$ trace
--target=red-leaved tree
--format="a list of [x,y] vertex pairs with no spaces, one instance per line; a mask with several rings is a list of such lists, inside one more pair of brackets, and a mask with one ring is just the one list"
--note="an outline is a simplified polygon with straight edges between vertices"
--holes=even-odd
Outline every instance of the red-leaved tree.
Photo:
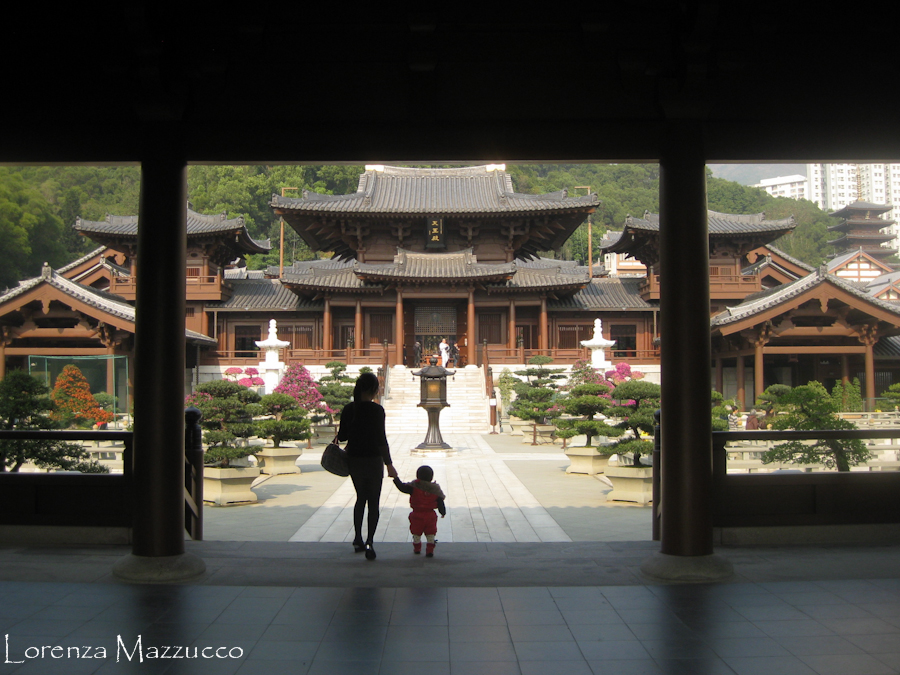
[[65,424],[83,427],[88,425],[95,424],[99,425],[107,423],[115,417],[112,413],[101,408],[91,393],[89,384],[80,369],[71,364],[65,366],[56,380],[51,396],[57,408],[52,416]]

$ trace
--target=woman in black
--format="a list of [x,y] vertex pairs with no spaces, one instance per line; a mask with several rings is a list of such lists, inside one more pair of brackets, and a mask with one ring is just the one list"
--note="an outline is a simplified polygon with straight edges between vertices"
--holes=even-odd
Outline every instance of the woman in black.
[[[346,405],[342,410],[338,435],[339,441],[347,441],[346,449],[350,474],[357,496],[354,512],[355,537],[353,543],[355,552],[365,551],[367,560],[374,560],[376,556],[373,546],[373,541],[379,518],[379,503],[385,465],[389,476],[393,478],[398,475],[393,466],[385,431],[385,413],[383,407],[374,402],[379,386],[377,377],[371,373],[363,373],[356,381],[352,402]],[[364,544],[361,533],[363,516],[368,505],[368,534]]]

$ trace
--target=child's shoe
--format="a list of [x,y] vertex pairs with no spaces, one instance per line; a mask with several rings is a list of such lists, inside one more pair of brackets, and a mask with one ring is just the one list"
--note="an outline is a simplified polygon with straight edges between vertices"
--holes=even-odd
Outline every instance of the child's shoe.
[[413,553],[417,555],[421,553],[421,543],[413,543]]
[[427,543],[429,544],[426,544],[426,557],[430,557],[429,558],[434,556],[434,552],[435,544],[431,543]]

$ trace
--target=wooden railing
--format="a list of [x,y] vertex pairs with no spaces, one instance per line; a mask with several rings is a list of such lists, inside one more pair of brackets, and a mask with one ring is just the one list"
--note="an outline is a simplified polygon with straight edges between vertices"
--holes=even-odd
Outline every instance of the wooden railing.
[[[282,351],[282,357],[287,365],[300,362],[306,365],[325,365],[330,362],[339,361],[349,364],[371,365],[390,361],[392,348],[377,344],[372,344],[365,348],[323,349],[287,349]],[[200,364],[222,366],[257,366],[264,358],[263,351],[239,350],[209,350],[201,353]]]
[[[716,293],[722,293],[730,295],[747,295],[761,290],[761,280],[759,275],[709,274],[710,293],[713,297]],[[660,275],[654,274],[646,277],[639,287],[639,293],[644,296],[648,295],[653,298],[658,299],[660,286]]]
[[[0,525],[36,525],[82,527],[113,527],[132,528],[135,508],[133,501],[133,432],[122,430],[100,431],[85,430],[33,431],[0,430],[0,440],[45,440],[82,442],[123,442],[123,470],[121,474],[23,473],[0,472]],[[199,424],[200,414],[194,407],[185,411],[185,529],[194,540],[201,540],[203,535],[203,454]]]
[[80,430],[52,431],[36,430],[30,431],[0,430],[0,440],[31,440],[85,442],[123,442],[123,474],[25,473],[0,472],[0,524],[9,525],[122,528],[131,529],[133,522],[133,433],[129,431],[100,431]]
[[900,492],[900,471],[873,471],[790,473],[727,474],[727,443],[733,441],[754,441],[766,444],[776,441],[834,439],[892,439],[898,436],[897,429],[867,429],[842,431],[747,431],[713,432],[713,477],[712,514],[714,527],[757,527],[803,525],[844,525],[900,523],[900,502],[896,497]]
[[[185,276],[186,290],[189,298],[198,295],[206,297],[221,296],[225,287],[222,276],[217,275],[210,275],[206,276]],[[136,296],[137,282],[137,276],[113,276],[110,280],[110,292],[120,295],[128,299],[132,299]]]
[[[499,345],[487,345],[486,349],[480,349],[482,362],[486,353],[491,364],[525,364],[532,356],[543,355],[550,356],[557,365],[571,364],[578,360],[591,360],[591,350],[583,347],[576,348],[526,349],[521,347],[512,349]],[[650,364],[659,364],[660,350],[612,350],[607,351],[607,358],[616,362],[625,362],[631,365]]]

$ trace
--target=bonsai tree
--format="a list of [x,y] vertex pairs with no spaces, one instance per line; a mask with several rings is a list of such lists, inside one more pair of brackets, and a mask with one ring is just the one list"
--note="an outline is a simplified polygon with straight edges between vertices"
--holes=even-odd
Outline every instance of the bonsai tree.
[[353,378],[343,375],[347,367],[343,362],[335,361],[326,364],[326,368],[330,370],[330,375],[322,376],[319,381],[319,390],[326,404],[328,411],[327,415],[334,420],[339,420],[341,411],[345,405],[351,401],[353,393],[353,387],[348,384],[354,382]]
[[51,396],[56,406],[54,417],[66,426],[75,426],[81,428],[85,428],[95,424],[99,426],[107,423],[113,419],[114,415],[110,412],[101,408],[91,393],[89,384],[80,369],[70,364],[65,366],[56,380]]
[[309,438],[310,421],[306,417],[307,411],[300,408],[296,400],[289,395],[280,393],[273,393],[262,397],[260,403],[265,412],[273,418],[269,419],[258,420],[253,423],[255,434],[260,437],[272,438],[274,448],[280,448],[283,441],[294,440],[305,440]]
[[297,363],[288,367],[278,386],[274,389],[274,393],[290,395],[297,403],[298,407],[310,413],[319,411],[326,407],[324,400],[317,384],[308,370],[302,363]]
[[[848,430],[857,428],[855,424],[838,416],[839,407],[821,383],[813,381],[794,388],[780,400],[784,413],[777,416],[771,426],[776,429],[813,430]],[[783,462],[802,464],[822,464],[827,468],[835,468],[839,471],[849,471],[851,466],[861,464],[873,457],[860,439],[820,439],[811,444],[807,441],[790,441],[779,444],[764,453],[762,463]]]
[[605,381],[603,375],[596,369],[592,366],[590,361],[583,359],[579,359],[573,364],[569,376],[567,386],[571,388],[583,384],[600,384]]
[[[623,430],[632,432],[632,440],[641,441],[641,432],[652,435],[655,430],[654,412],[659,408],[661,391],[660,386],[645,380],[630,380],[616,386],[610,395],[619,403],[610,410],[610,414],[623,420],[616,426]],[[612,452],[620,454],[631,453],[634,458],[634,465],[638,467],[640,456],[652,451],[652,443],[645,441],[641,443],[632,443],[624,439],[611,448]]]
[[204,440],[208,447],[204,457],[205,462],[225,467],[232,460],[244,457],[248,454],[246,448],[237,447],[237,439],[250,437],[254,429],[252,422],[253,414],[263,410],[259,406],[260,397],[256,392],[235,382],[224,380],[216,380],[199,385],[194,394],[186,398],[185,405],[195,405],[202,413],[201,426],[204,430]]
[[786,385],[778,384],[773,384],[766,388],[757,398],[755,406],[764,410],[765,414],[764,419],[759,421],[761,428],[766,428],[768,424],[774,423],[774,415],[783,408],[783,400],[791,391],[791,387]]
[[[47,388],[42,382],[23,371],[10,371],[0,383],[0,428],[8,430],[49,430],[58,426],[52,416],[54,405]],[[78,471],[85,473],[109,473],[108,468],[90,458],[90,454],[79,444],[50,440],[14,440],[2,439],[0,443],[0,472],[18,472],[22,465],[29,461],[41,468],[53,468]]]
[[598,384],[586,383],[573,386],[566,397],[560,399],[559,404],[563,411],[569,415],[583,418],[575,420],[569,419],[556,421],[556,425],[561,431],[557,434],[565,439],[578,434],[584,434],[586,438],[585,447],[591,447],[591,441],[594,436],[620,436],[623,431],[600,420],[594,419],[595,415],[600,415],[612,408],[612,401],[609,396],[611,387],[606,384]]
[[562,369],[545,369],[545,365],[552,362],[551,357],[541,356],[534,356],[529,360],[529,364],[535,367],[521,371],[516,371],[516,375],[524,375],[527,379],[526,383],[521,381],[513,386],[517,397],[510,407],[510,413],[521,419],[531,421],[533,429],[533,440],[532,445],[537,445],[537,425],[550,417],[554,417],[560,413],[559,409],[554,407],[555,385],[554,381],[562,377]]

